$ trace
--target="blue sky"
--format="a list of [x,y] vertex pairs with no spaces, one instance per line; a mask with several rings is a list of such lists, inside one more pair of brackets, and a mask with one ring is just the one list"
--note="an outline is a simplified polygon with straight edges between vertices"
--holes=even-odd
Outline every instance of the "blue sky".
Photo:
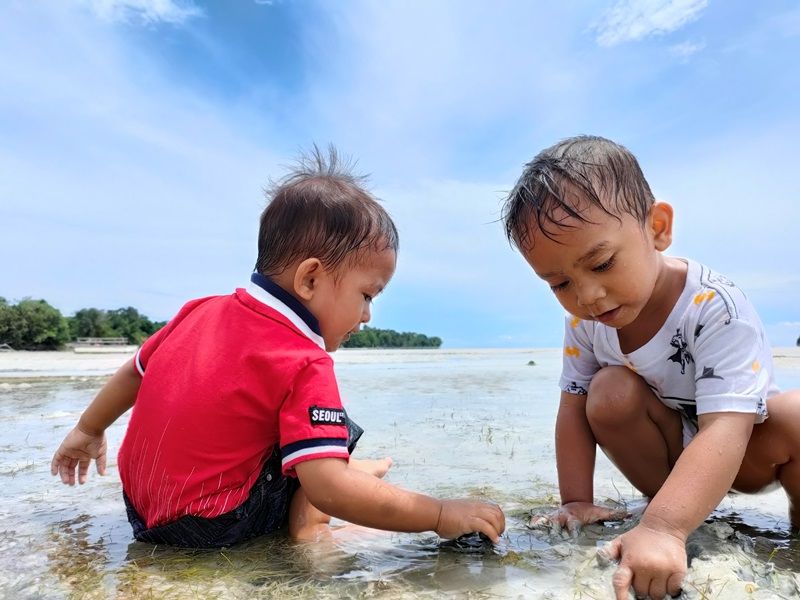
[[303,147],[333,143],[355,159],[398,224],[401,240],[398,270],[386,293],[377,300],[372,325],[442,336],[448,347],[559,346],[563,314],[549,291],[509,247],[497,222],[501,201],[528,159],[559,139],[581,133],[601,134],[623,143],[637,155],[656,195],[676,207],[674,254],[698,259],[735,280],[759,308],[773,345],[793,345],[800,332],[798,139],[800,135],[800,8],[795,1],[633,0],[542,2],[396,1],[235,0],[209,3],[172,0],[93,0],[54,2],[13,0],[0,4],[0,201],[1,243],[0,296],[44,298],[68,315],[83,307],[114,308],[133,305],[153,319],[168,319],[189,298],[230,291],[246,282],[255,259],[258,216],[264,204],[262,189]]

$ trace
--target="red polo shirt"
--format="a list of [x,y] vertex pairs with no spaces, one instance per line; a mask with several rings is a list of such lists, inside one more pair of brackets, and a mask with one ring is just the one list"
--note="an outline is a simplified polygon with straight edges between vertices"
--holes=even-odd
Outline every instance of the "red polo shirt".
[[331,357],[325,351],[316,320],[299,302],[265,278],[255,273],[248,289],[237,289],[234,294],[189,301],[172,321],[146,341],[133,360],[143,379],[117,460],[124,491],[149,529],[189,514],[209,518],[231,511],[243,502],[276,444],[281,446],[284,474],[294,475],[294,465],[302,461],[328,457],[348,459],[346,429]]

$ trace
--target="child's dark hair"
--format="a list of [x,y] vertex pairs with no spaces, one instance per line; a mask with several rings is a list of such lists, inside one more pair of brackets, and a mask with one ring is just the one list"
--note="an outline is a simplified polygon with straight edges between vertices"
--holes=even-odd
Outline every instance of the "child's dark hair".
[[309,153],[301,155],[295,168],[283,178],[275,182],[265,191],[268,203],[261,216],[258,243],[258,256],[255,268],[261,275],[272,276],[279,274],[296,261],[312,257],[318,258],[327,270],[334,271],[346,261],[357,260],[361,251],[393,249],[396,253],[398,246],[398,232],[391,218],[375,197],[362,187],[366,177],[353,174],[349,163],[341,160],[335,148],[330,146],[326,157],[315,144]]
[[[569,216],[583,222],[589,222],[584,215],[585,205],[598,207],[608,214],[617,218],[625,214],[633,216],[644,225],[654,197],[634,155],[624,147],[605,138],[594,136],[577,136],[562,141],[542,151],[528,164],[505,201],[502,213],[506,234],[511,244],[519,248],[530,247],[532,227],[536,227],[549,238],[555,239],[553,229],[571,227],[563,221]],[[532,224],[532,217],[537,225]]]

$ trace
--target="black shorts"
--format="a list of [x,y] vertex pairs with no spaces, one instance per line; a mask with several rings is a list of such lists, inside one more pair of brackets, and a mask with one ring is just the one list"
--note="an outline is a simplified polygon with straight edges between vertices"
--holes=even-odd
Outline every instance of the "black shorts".
[[[262,535],[277,531],[285,525],[292,496],[299,486],[297,478],[283,476],[280,449],[276,447],[262,469],[247,498],[239,507],[216,517],[210,518],[187,515],[167,524],[148,529],[125,493],[123,493],[128,519],[132,527],[135,539],[144,542],[194,548],[215,548],[229,546]],[[351,454],[364,431],[346,416],[348,431],[348,449]]]

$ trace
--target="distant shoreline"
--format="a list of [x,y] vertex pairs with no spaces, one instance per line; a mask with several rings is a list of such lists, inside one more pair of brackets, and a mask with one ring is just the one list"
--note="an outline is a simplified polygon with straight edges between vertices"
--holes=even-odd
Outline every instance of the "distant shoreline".
[[776,366],[795,368],[800,368],[800,346],[793,347],[781,347],[773,348],[773,357]]
[[[80,354],[69,351],[14,351],[0,353],[0,381],[10,381],[28,379],[88,377],[102,377],[110,375],[125,362],[134,356],[133,352],[114,354]],[[348,348],[340,350],[334,354],[335,362],[343,364],[366,361],[371,362],[370,358],[385,354],[424,356],[430,353],[442,358],[449,357],[462,357],[467,358],[479,352],[488,352],[500,354],[519,354],[523,365],[538,355],[547,354],[554,356],[561,352],[559,348],[382,348]],[[800,369],[800,347],[773,347],[775,366],[781,368]]]

